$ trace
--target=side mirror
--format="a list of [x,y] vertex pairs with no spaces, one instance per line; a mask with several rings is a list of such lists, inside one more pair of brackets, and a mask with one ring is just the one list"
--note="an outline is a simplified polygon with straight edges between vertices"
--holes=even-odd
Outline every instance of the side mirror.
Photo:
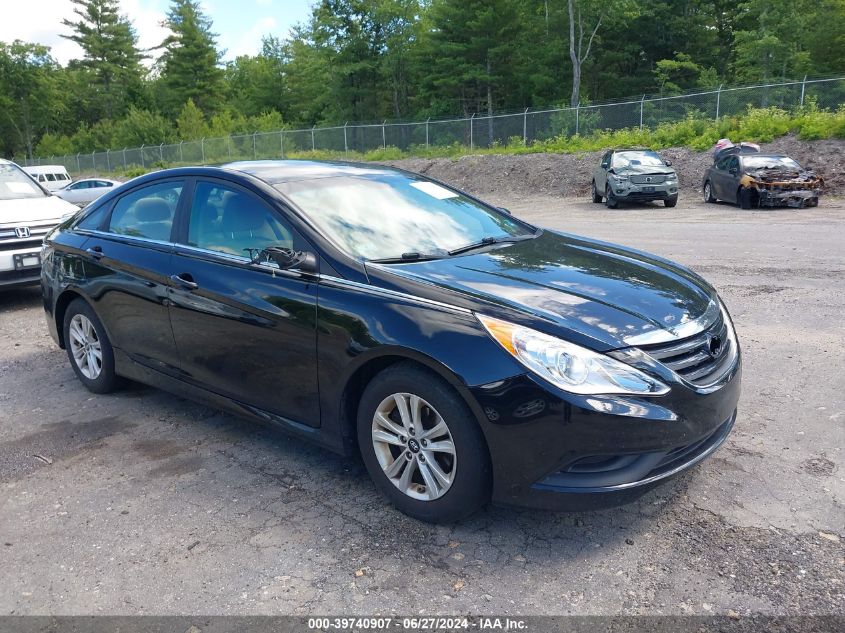
[[497,207],[498,210],[506,214],[511,215],[512,215],[511,211],[508,209],[504,207]]
[[734,167],[729,169],[729,173],[733,175],[737,175],[739,172],[738,168]]
[[672,165],[671,161],[665,160],[664,162],[666,166],[670,166]]
[[312,252],[298,251],[283,247],[271,247],[261,251],[266,257],[274,262],[283,270],[290,270],[295,269],[305,273],[317,273],[318,268],[316,255]]

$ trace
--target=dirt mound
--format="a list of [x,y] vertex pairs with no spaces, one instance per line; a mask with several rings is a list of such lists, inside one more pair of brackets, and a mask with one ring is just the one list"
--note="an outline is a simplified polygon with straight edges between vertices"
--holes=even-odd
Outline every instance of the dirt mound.
[[[602,151],[566,154],[551,153],[516,155],[476,155],[457,158],[427,159],[412,158],[384,163],[430,176],[482,197],[526,195],[541,196],[575,196],[588,195],[593,169],[599,162]],[[843,156],[845,140],[802,141],[790,135],[762,145],[761,151],[789,155],[824,178],[827,196],[845,194],[845,160]],[[702,177],[706,168],[712,163],[712,152],[696,152],[686,148],[670,148],[660,152],[676,168],[685,196],[700,191]]]

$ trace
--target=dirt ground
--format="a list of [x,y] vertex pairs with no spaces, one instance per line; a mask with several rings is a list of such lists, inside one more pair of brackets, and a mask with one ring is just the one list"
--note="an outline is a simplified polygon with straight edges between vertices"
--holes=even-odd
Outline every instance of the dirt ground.
[[377,494],[358,461],[338,457],[302,442],[147,387],[135,386],[108,397],[85,392],[47,333],[36,290],[0,293],[0,588],[0,614],[485,614],[845,614],[845,324],[845,202],[826,198],[818,209],[746,212],[724,205],[705,205],[688,196],[673,210],[650,206],[609,210],[579,198],[556,198],[518,186],[489,198],[535,223],[646,249],[688,264],[715,284],[732,311],[744,351],[744,382],[738,422],[728,441],[712,458],[628,507],[569,515],[491,507],[457,526],[429,526],[400,515]]
[[[477,155],[451,159],[406,159],[387,163],[451,183],[460,188],[485,198],[493,196],[585,196],[589,191],[593,168],[599,163],[603,151],[567,154]],[[790,155],[805,167],[813,170],[824,178],[828,195],[845,195],[845,140],[801,141],[792,134],[761,145],[761,152]],[[704,172],[712,163],[712,152],[698,152],[685,148],[672,148],[661,151],[661,155],[670,161],[678,173],[682,191],[691,197],[701,189]]]

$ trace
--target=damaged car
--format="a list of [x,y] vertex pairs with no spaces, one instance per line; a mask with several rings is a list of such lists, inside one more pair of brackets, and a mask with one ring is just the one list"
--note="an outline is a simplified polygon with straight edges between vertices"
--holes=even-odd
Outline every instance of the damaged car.
[[811,171],[805,169],[796,161],[788,156],[761,154],[754,149],[746,146],[739,146],[718,152],[715,156],[714,163],[706,172],[703,181],[703,194],[705,202],[713,203],[719,200],[737,204],[743,209],[783,206],[799,208],[817,205],[823,188],[823,180]]
[[609,150],[604,154],[600,163],[594,170],[591,186],[593,203],[600,203],[604,200],[607,208],[616,208],[620,202],[644,202],[662,200],[666,207],[675,207],[678,200],[679,185],[677,174],[671,164],[654,151],[638,149]]

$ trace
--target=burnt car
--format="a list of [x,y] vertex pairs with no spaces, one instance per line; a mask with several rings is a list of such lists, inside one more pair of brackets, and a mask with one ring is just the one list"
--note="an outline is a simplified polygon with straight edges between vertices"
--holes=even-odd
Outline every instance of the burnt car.
[[83,385],[95,393],[109,393],[125,378],[153,385],[257,421],[262,421],[340,453],[359,453],[376,485],[401,511],[427,521],[454,521],[489,502],[564,509],[626,501],[709,456],[724,442],[734,424],[740,390],[741,356],[731,317],[713,287],[687,268],[650,254],[540,228],[437,181],[389,167],[306,161],[259,161],[158,171],[114,188],[47,236],[43,250],[42,291],[49,330]]
[[744,209],[764,207],[787,206],[798,208],[817,205],[823,188],[823,180],[811,171],[804,169],[795,159],[782,155],[762,154],[751,148],[742,146],[718,152],[714,158],[714,163],[707,171],[703,179],[703,194],[705,202],[713,203],[720,200],[737,204]]

